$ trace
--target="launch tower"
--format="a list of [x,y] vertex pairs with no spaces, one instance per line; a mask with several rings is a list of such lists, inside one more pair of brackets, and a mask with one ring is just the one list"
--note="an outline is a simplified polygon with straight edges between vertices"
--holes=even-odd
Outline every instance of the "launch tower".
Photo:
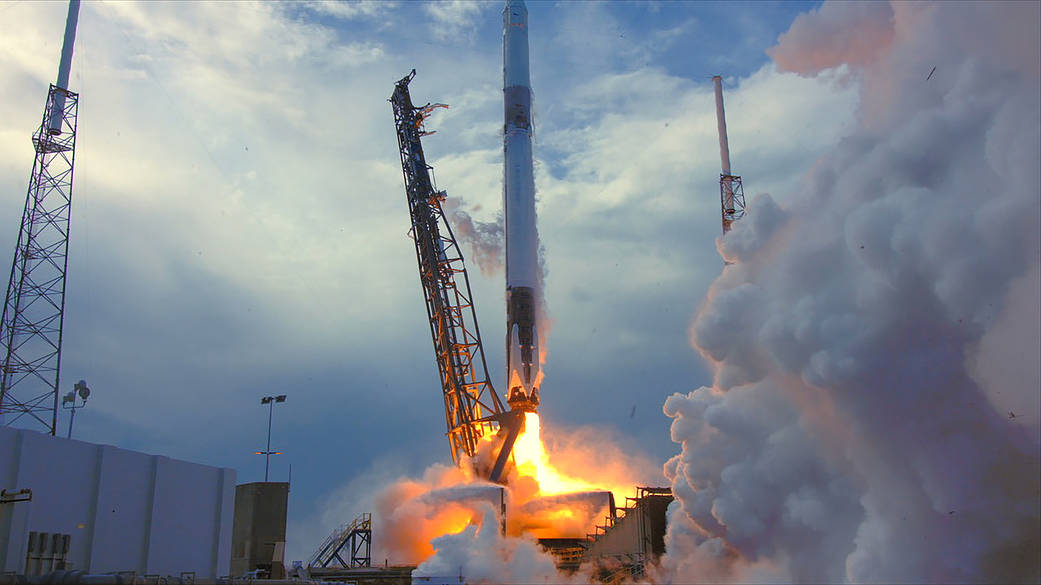
[[78,95],[67,89],[79,10],[79,0],[70,0],[57,83],[50,86],[41,124],[32,137],[35,154],[0,326],[0,350],[3,360],[0,376],[0,424],[9,425],[21,422],[52,434],[56,433],[71,205],[72,198],[78,104]]
[[454,462],[459,463],[463,456],[474,456],[482,437],[499,431],[498,417],[505,409],[489,380],[469,282],[462,253],[442,209],[445,192],[437,189],[430,174],[431,168],[426,162],[421,143],[423,120],[436,105],[413,106],[408,87],[415,75],[413,71],[396,83],[391,99],[393,108],[406,194],[412,222],[411,235],[414,241],[431,332],[442,384],[448,434]]

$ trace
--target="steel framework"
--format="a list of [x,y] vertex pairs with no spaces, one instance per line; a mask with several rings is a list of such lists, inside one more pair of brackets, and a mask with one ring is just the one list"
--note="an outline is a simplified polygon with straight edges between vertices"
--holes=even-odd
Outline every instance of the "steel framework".
[[0,326],[0,342],[4,359],[0,376],[0,424],[11,425],[26,417],[32,425],[40,425],[52,435],[56,433],[68,251],[68,244],[79,95],[51,84],[42,122],[32,139],[36,154],[31,175]]
[[733,222],[741,218],[745,215],[745,198],[743,190],[742,180],[740,176],[728,174],[720,174],[720,187],[722,222],[722,227],[724,236],[731,228]]
[[464,456],[475,456],[480,438],[499,431],[499,417],[506,412],[487,375],[487,367],[463,256],[442,208],[445,192],[437,190],[431,175],[432,167],[426,163],[420,138],[424,135],[423,122],[433,106],[415,107],[407,87],[415,75],[413,71],[398,82],[390,100],[393,107],[406,195],[412,222],[410,234],[415,244],[418,265],[444,398],[446,420],[453,461],[458,464]]
[[[367,567],[371,566],[371,514],[363,513],[351,522],[343,525],[330,534],[312,556],[308,563],[308,568],[348,568]],[[341,552],[349,552],[349,557],[345,559]]]

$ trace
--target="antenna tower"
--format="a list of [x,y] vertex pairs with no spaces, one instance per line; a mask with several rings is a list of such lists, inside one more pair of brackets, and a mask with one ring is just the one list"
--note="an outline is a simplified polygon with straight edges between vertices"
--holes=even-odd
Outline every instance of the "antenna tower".
[[715,91],[716,109],[722,168],[720,176],[720,193],[722,224],[722,228],[724,236],[730,229],[733,223],[745,215],[745,200],[741,176],[731,173],[729,150],[723,100],[722,89],[722,79],[719,75],[712,77]]
[[0,426],[20,422],[55,435],[57,425],[58,397],[65,298],[69,227],[72,195],[78,106],[78,95],[67,89],[80,0],[70,0],[57,83],[50,86],[41,124],[32,137],[35,154],[0,327],[0,354],[4,358],[0,375]]

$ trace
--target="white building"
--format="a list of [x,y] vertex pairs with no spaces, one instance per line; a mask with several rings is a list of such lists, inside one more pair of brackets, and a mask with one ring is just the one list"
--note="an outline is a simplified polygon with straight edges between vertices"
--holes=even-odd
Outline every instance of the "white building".
[[31,501],[0,503],[0,572],[39,574],[62,568],[98,573],[133,571],[142,574],[178,575],[193,571],[198,579],[221,577],[229,573],[236,473],[233,469],[213,467],[101,445],[51,436],[30,430],[0,427],[0,486],[7,494],[2,500],[24,499],[28,494],[12,498],[11,494],[24,489],[31,490]]

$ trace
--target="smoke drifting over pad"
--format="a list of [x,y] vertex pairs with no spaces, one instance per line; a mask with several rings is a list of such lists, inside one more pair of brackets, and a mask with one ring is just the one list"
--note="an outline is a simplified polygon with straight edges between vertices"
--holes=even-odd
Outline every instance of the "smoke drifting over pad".
[[503,538],[498,532],[495,511],[491,506],[484,506],[484,520],[479,524],[471,525],[461,532],[442,536],[434,540],[433,544],[440,552],[418,566],[413,575],[413,582],[448,583],[457,583],[463,580],[469,583],[564,583],[572,581],[558,573],[552,558],[539,547],[534,540],[517,538]]
[[[678,581],[957,582],[1038,581],[1041,513],[1041,438],[1038,433],[1038,297],[1022,292],[1037,289],[1041,203],[1037,161],[1041,159],[1039,4],[835,4],[799,17],[771,54],[781,68],[812,76],[825,68],[842,67],[861,90],[860,127],[808,173],[803,191],[783,204],[761,194],[719,248],[733,264],[718,278],[691,329],[692,343],[715,367],[714,387],[668,398],[664,412],[673,418],[672,436],[684,449],[665,466],[679,504],[671,512],[664,571]],[[1002,353],[1004,347],[1033,366],[1009,370],[987,366]],[[1003,338],[989,333],[1011,313],[1034,320],[1030,328],[1003,327]]]
[[449,197],[444,200],[443,206],[455,234],[460,242],[469,244],[471,255],[485,277],[497,276],[502,270],[504,263],[504,238],[503,219],[501,213],[493,223],[475,220],[467,210],[465,201],[457,197]]

